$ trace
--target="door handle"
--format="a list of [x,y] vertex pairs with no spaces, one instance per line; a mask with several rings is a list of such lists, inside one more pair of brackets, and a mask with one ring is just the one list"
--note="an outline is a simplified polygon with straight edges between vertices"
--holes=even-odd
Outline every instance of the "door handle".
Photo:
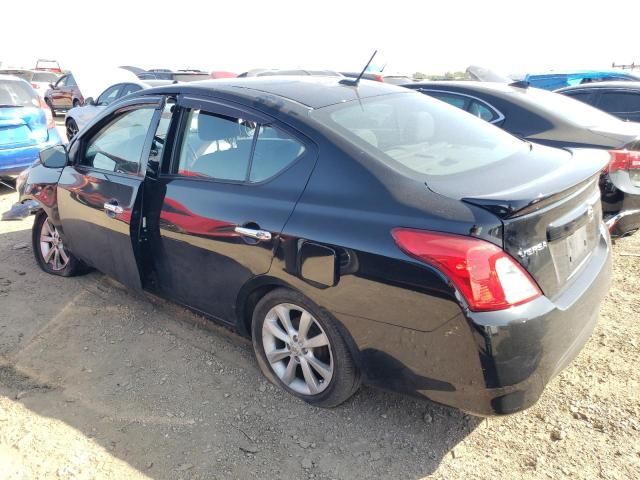
[[242,227],[234,227],[234,231],[240,235],[256,239],[260,241],[266,241],[271,240],[272,236],[270,232],[263,230],[259,230]]
[[110,213],[117,214],[122,214],[124,211],[124,209],[118,205],[114,203],[106,202],[103,206],[106,211]]

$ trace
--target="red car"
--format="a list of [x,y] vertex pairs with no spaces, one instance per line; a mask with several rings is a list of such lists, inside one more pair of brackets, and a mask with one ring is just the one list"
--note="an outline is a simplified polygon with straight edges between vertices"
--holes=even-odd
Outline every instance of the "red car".
[[55,84],[50,84],[50,88],[46,92],[44,98],[47,105],[51,110],[54,117],[57,111],[65,111],[84,104],[84,99],[80,91],[72,74],[68,74],[59,78]]

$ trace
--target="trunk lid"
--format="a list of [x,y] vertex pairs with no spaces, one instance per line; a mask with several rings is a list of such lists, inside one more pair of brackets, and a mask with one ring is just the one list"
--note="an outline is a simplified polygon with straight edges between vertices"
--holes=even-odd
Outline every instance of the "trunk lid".
[[40,144],[48,139],[48,134],[46,117],[45,113],[41,108],[29,107],[0,107],[0,148],[15,148],[32,146]]
[[481,172],[468,171],[466,181],[457,175],[431,179],[428,183],[429,188],[436,192],[488,210],[495,214],[503,222],[503,248],[515,258],[537,282],[545,295],[552,298],[558,295],[589,259],[598,246],[602,214],[598,181],[602,171],[608,165],[609,155],[606,151],[581,149],[563,150],[534,145],[529,152],[483,168]]

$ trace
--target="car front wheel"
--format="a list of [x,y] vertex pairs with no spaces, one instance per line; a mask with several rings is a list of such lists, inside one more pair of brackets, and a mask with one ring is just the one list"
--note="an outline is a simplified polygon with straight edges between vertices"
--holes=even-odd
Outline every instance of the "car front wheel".
[[41,269],[48,273],[66,277],[77,275],[87,270],[86,266],[71,254],[66,247],[58,229],[50,220],[44,211],[40,211],[36,216],[32,231],[32,241],[33,251],[37,262]]
[[305,296],[291,290],[280,288],[269,293],[259,301],[254,311],[252,326],[253,344],[260,368],[268,379],[304,401],[319,407],[334,407],[345,401],[357,391],[360,383],[360,373],[336,321],[326,312],[312,304]]

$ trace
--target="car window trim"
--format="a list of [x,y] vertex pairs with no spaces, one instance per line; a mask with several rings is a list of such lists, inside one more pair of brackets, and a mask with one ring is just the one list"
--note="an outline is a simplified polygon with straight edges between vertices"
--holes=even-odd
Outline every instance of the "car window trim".
[[[161,115],[160,107],[164,105],[163,101],[163,97],[142,97],[119,103],[115,109],[102,117],[99,122],[93,125],[80,136],[76,136],[72,143],[78,145],[75,147],[77,150],[73,164],[74,168],[79,168],[85,171],[94,171],[111,175],[130,178],[140,178],[144,179],[146,175],[146,168],[150,151],[151,141],[156,130],[151,128],[158,115]],[[144,108],[154,108],[154,114],[149,125],[138,165],[138,170],[135,174],[116,172],[82,164],[80,161],[84,156],[86,152],[87,143],[105,128],[116,120],[116,118],[128,112]],[[71,142],[68,149],[72,148]],[[144,162],[145,169],[142,168]]]
[[[318,157],[318,146],[305,135],[294,128],[267,115],[239,104],[212,97],[204,98],[182,94],[178,94],[176,106],[180,111],[176,122],[178,130],[174,136],[169,161],[163,156],[163,164],[166,160],[169,168],[167,172],[161,167],[160,177],[168,179],[178,179],[190,181],[243,185],[248,186],[261,186],[271,181],[291,168],[307,155],[313,155],[316,162]],[[189,108],[197,108],[213,114],[245,119],[257,122],[257,127],[254,136],[246,179],[241,181],[212,178],[202,178],[185,176],[174,173],[179,161],[179,154],[187,120]],[[249,181],[255,148],[260,127],[271,127],[281,130],[301,144],[304,148],[303,154],[298,156],[288,165],[270,177],[258,182]],[[219,105],[225,112],[218,112],[214,110]]]
[[[437,89],[429,88],[420,88],[420,87],[416,89],[421,92],[433,92],[446,94],[453,95],[457,95],[469,99],[477,101],[485,106],[494,113],[497,117],[489,122],[488,123],[492,124],[496,124],[502,122],[506,118],[504,114],[498,109],[492,105],[488,102],[478,97],[465,93],[454,91]],[[465,111],[469,112],[465,108],[464,112]]]

